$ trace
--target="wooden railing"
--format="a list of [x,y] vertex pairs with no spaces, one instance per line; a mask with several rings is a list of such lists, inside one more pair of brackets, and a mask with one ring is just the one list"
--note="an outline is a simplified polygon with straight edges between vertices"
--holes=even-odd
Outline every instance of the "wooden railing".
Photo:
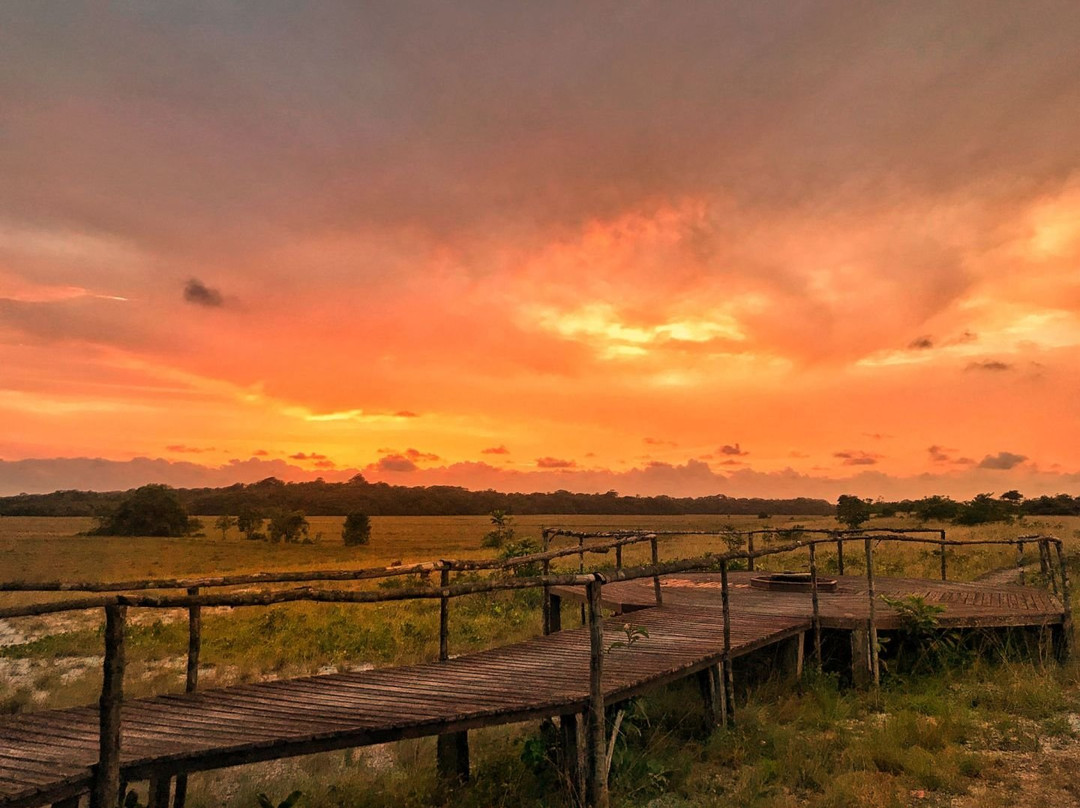
[[[607,804],[603,675],[602,587],[605,583],[652,578],[657,605],[661,603],[660,578],[672,574],[707,571],[720,572],[723,639],[720,680],[726,719],[733,717],[734,700],[728,572],[732,563],[745,561],[750,570],[760,558],[807,550],[810,577],[814,658],[819,666],[822,660],[818,575],[818,545],[835,544],[840,566],[846,543],[863,542],[868,589],[870,666],[875,684],[879,681],[875,612],[874,545],[883,542],[936,544],[941,554],[941,579],[946,579],[945,549],[980,546],[1016,546],[1017,565],[1023,571],[1024,547],[1037,544],[1042,577],[1063,602],[1063,653],[1068,655],[1072,629],[1070,583],[1062,540],[1052,536],[1034,535],[1010,539],[954,541],[938,530],[832,531],[814,529],[734,531],[627,531],[591,533],[559,529],[545,529],[542,552],[503,560],[446,560],[383,568],[287,572],[179,579],[158,579],[118,582],[0,582],[0,592],[88,592],[92,597],[0,608],[0,619],[99,608],[105,609],[104,672],[99,708],[99,755],[91,795],[91,808],[114,808],[119,788],[126,614],[128,608],[182,608],[188,611],[189,639],[185,690],[197,690],[203,607],[263,606],[288,602],[363,603],[439,599],[439,660],[449,659],[449,608],[451,599],[474,594],[538,588],[543,590],[543,629],[546,634],[559,626],[553,615],[551,587],[584,587],[584,614],[590,629],[590,686],[587,741],[587,802],[591,805]],[[426,576],[439,572],[439,586],[410,586],[385,591],[304,587],[253,592],[205,593],[205,589],[264,584],[367,581],[412,574]],[[748,548],[665,562],[659,561],[659,541],[684,535],[745,536]],[[509,571],[529,564],[541,564],[543,575],[451,583],[450,572]],[[641,543],[650,544],[651,563],[628,568],[623,565],[622,548]],[[615,571],[585,572],[584,554],[605,553],[616,552]],[[756,549],[753,537],[765,534],[824,536]],[[551,561],[576,555],[580,558],[578,572],[551,573]],[[576,538],[577,547],[550,549],[551,541],[558,537]],[[182,807],[186,782],[178,778],[176,804]],[[184,594],[157,594],[155,590],[184,590]],[[925,538],[917,533],[933,533],[937,538]],[[151,783],[151,803],[157,791]]]

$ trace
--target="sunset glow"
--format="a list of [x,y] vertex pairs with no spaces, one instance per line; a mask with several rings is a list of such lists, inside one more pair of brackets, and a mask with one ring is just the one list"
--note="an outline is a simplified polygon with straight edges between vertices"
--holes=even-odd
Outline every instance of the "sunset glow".
[[333,4],[317,15],[241,3],[190,16],[164,3],[125,11],[23,4],[0,15],[0,492],[124,487],[153,479],[184,485],[321,477],[484,488],[785,496],[971,494],[1016,488],[1028,495],[1080,490],[1080,48],[1080,5],[1060,4],[1036,13],[992,5],[765,4],[385,6],[380,12]]

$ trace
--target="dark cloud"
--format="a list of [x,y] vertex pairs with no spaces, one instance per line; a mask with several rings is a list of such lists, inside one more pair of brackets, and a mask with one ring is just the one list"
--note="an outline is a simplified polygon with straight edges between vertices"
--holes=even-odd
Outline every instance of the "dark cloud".
[[408,448],[403,453],[405,457],[415,462],[438,462],[441,458],[437,454],[424,452],[418,450],[414,448]]
[[843,451],[834,453],[834,457],[843,461],[843,465],[852,466],[875,465],[883,456],[879,454],[864,452],[866,451]]
[[173,444],[165,447],[167,451],[178,453],[192,453],[196,454],[210,452],[216,451],[214,447],[192,447],[180,444]]
[[1014,368],[1012,364],[1000,361],[992,360],[987,360],[983,361],[978,361],[969,363],[964,370],[971,371],[978,371],[999,372],[1008,371]]
[[417,413],[407,410],[400,410],[396,412],[395,411],[394,416],[402,418],[416,418],[421,417]]
[[377,471],[386,472],[413,472],[418,470],[419,466],[412,460],[402,455],[394,454],[380,458],[378,462],[374,464],[372,468]]
[[551,457],[540,457],[535,460],[537,468],[544,469],[572,469],[577,467],[576,461],[562,459]]
[[257,449],[252,452],[253,457],[264,457],[269,455],[268,451],[264,449]]
[[964,457],[952,457],[955,450],[950,448],[939,445],[931,445],[927,450],[930,456],[931,461],[936,464],[948,464],[964,466],[968,466],[973,465],[975,461],[970,458]]
[[926,335],[917,338],[909,343],[907,347],[911,350],[927,350],[933,348],[934,344],[932,336]]
[[498,445],[500,446],[491,447],[481,450],[481,454],[494,455],[506,455],[511,453],[504,445]]
[[645,444],[653,446],[665,446],[676,447],[678,446],[677,442],[651,437],[646,437],[642,439]]
[[743,451],[739,443],[735,443],[734,445],[723,445],[717,450],[721,454],[731,456],[744,456],[749,454],[749,452]]
[[1027,460],[1027,456],[1006,451],[1002,451],[994,455],[987,455],[979,463],[977,467],[981,469],[1002,470],[1010,470]]
[[327,460],[327,456],[319,453],[311,453],[299,452],[288,456],[289,459],[301,461],[323,461]]
[[190,304],[207,307],[221,307],[224,301],[220,292],[216,289],[207,286],[194,277],[186,282],[183,292],[183,299]]

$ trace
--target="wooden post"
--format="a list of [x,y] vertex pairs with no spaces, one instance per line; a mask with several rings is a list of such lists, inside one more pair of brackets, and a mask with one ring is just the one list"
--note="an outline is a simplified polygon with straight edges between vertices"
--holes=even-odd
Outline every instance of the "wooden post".
[[449,599],[447,592],[450,582],[450,569],[445,565],[440,571],[440,585],[442,592],[440,599],[440,623],[439,646],[439,661],[449,660],[448,644],[449,622]]
[[870,658],[870,644],[868,628],[865,626],[852,629],[850,638],[851,642],[852,676],[852,683],[855,688],[861,689],[867,687],[872,680],[872,670]]
[[[579,574],[584,574],[584,537],[580,536],[578,537],[579,557]],[[586,625],[586,605],[583,603],[580,608],[580,617],[582,626]]]
[[561,763],[565,777],[571,788],[572,804],[577,805],[584,803],[585,793],[585,777],[586,765],[584,759],[585,745],[582,733],[587,723],[585,714],[572,713],[560,716],[560,749],[562,757]]
[[1043,579],[1044,586],[1049,587],[1049,573],[1048,554],[1045,539],[1040,538],[1037,543],[1039,553],[1040,569],[1040,573]]
[[561,617],[562,597],[551,594],[550,599],[549,626],[550,628],[549,633],[555,633],[561,630]]
[[125,667],[125,628],[126,608],[110,602],[105,608],[105,648],[102,689],[99,704],[99,759],[95,768],[90,799],[90,808],[115,808],[120,785],[121,709],[123,698],[123,679]]
[[696,675],[703,702],[704,712],[704,722],[706,730],[711,733],[723,720],[721,709],[721,701],[719,693],[720,687],[720,680],[716,665],[711,665],[699,671]]
[[820,671],[823,662],[822,655],[821,626],[820,621],[818,578],[816,555],[816,543],[812,541],[809,545],[809,558],[811,585],[812,615],[812,623],[814,635],[814,652],[816,664]]
[[940,533],[941,542],[939,546],[940,548],[940,573],[942,581],[947,581],[947,564],[946,551],[947,547],[944,542],[945,536],[945,532],[943,529]]
[[51,804],[51,808],[79,808],[80,802],[80,796],[73,796],[58,801]]
[[168,774],[164,774],[155,772],[150,776],[148,795],[148,808],[168,808],[169,804],[171,783],[171,778]]
[[749,555],[747,568],[750,572],[755,571],[755,558],[753,557],[754,549],[754,533],[752,530],[747,532],[747,550]]
[[449,781],[468,782],[470,774],[468,731],[458,731],[439,735],[437,739],[437,770],[440,778]]
[[1061,579],[1061,598],[1063,606],[1062,640],[1061,655],[1062,659],[1068,659],[1071,654],[1072,636],[1072,618],[1070,586],[1067,567],[1067,561],[1061,541],[1055,541],[1054,544],[1060,569]]
[[870,663],[870,668],[874,686],[878,687],[880,683],[880,668],[878,656],[878,641],[875,616],[876,608],[876,599],[873,560],[873,544],[870,538],[864,539],[866,559],[866,569],[868,588],[868,632]]
[[1050,541],[1046,538],[1043,542],[1043,549],[1046,559],[1046,568],[1045,573],[1051,589],[1054,595],[1059,595],[1059,589],[1058,585],[1057,574],[1054,569],[1054,561],[1052,553],[1050,549]]
[[[188,607],[189,625],[189,636],[185,692],[192,693],[197,692],[199,662],[201,651],[201,606],[193,604]],[[174,808],[184,808],[186,800],[187,784],[187,773],[177,774],[173,802]],[[187,589],[187,594],[192,597],[198,597],[200,591],[199,587],[192,587]],[[164,808],[167,802],[162,804],[159,808]]]
[[616,566],[617,570],[622,570],[623,566],[623,547],[621,544],[616,546]]
[[836,540],[837,556],[837,563],[838,575],[843,576],[844,574],[844,544],[843,539],[839,538]]
[[783,642],[780,647],[781,659],[781,668],[786,678],[797,683],[802,679],[804,664],[805,644],[806,632],[799,632],[798,634]]
[[590,808],[607,808],[609,801],[605,767],[606,745],[606,731],[602,677],[604,655],[601,605],[602,583],[597,575],[587,586],[587,600],[590,634],[590,685],[589,716],[587,740],[588,753],[586,800]]
[[[546,635],[551,633],[551,600],[550,585],[544,584],[542,591],[542,632]],[[542,529],[542,552],[547,552],[550,547],[550,538],[546,529]],[[550,559],[544,559],[542,567],[542,572],[545,577],[550,575]]]
[[[653,580],[656,605],[662,605],[662,595],[660,579],[659,575],[654,575]],[[653,536],[650,543],[651,549],[652,563],[654,567],[659,564],[658,547],[658,538]]]
[[731,630],[730,607],[727,565],[726,560],[721,562],[721,583],[724,655],[723,660],[723,679],[724,701],[728,721],[734,722],[734,698],[733,671],[731,653]]

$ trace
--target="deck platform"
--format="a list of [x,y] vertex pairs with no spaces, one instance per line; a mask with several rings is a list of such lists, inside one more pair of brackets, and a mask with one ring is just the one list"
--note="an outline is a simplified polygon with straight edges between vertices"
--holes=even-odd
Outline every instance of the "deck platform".
[[[122,711],[122,773],[130,781],[450,732],[584,711],[589,700],[589,629],[574,629],[440,662],[246,685],[196,693],[125,701]],[[88,791],[98,752],[98,716],[96,706],[22,714],[0,719],[0,806],[7,808],[55,803]],[[605,655],[603,681],[606,700],[612,703],[719,663],[724,652],[723,627],[718,609],[676,602],[636,613],[633,621],[650,632],[631,648],[614,648]],[[810,622],[806,614],[776,615],[749,613],[732,615],[732,656],[738,656],[807,631]],[[622,618],[607,619],[605,629],[611,643],[623,636]]]

